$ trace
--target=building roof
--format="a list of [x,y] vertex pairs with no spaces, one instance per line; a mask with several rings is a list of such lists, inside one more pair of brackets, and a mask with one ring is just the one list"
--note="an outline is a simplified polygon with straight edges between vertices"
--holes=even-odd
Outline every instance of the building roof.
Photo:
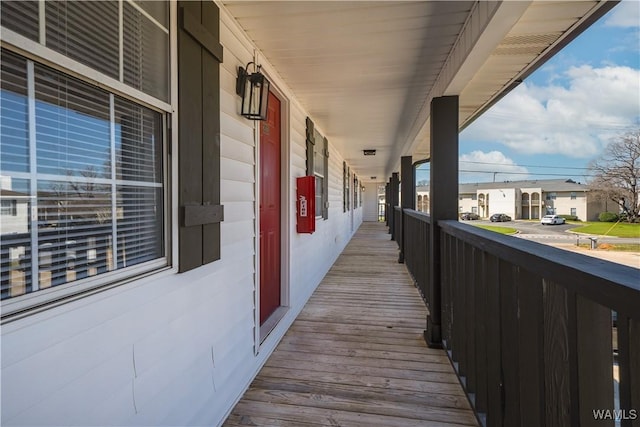
[[[580,191],[589,191],[589,188],[584,184],[568,179],[545,179],[541,180],[529,180],[509,181],[493,182],[467,183],[459,184],[459,193],[463,194],[468,193],[474,193],[478,190],[505,189],[510,188],[541,188],[543,192]],[[424,186],[417,186],[416,190],[419,192],[429,192],[429,185]]]
[[5,189],[0,189],[0,196],[4,197],[5,198],[14,198],[12,199],[19,198],[27,198],[30,196],[29,195],[23,192],[18,192],[13,190]]

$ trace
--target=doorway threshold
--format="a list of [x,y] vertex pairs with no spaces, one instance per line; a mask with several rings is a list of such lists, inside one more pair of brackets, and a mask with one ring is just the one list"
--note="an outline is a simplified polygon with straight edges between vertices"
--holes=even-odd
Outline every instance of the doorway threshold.
[[285,306],[280,306],[270,315],[260,327],[260,343],[262,343],[275,328],[281,319],[282,319],[289,309],[289,307]]

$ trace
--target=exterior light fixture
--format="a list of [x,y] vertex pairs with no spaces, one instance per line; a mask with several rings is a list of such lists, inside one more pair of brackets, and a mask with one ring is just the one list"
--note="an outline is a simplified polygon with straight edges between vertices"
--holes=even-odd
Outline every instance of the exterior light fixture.
[[372,180],[376,180],[377,178],[377,176],[371,176],[370,179]]
[[372,156],[376,154],[376,149],[364,149],[363,152],[364,155],[367,156]]
[[[241,67],[238,68],[238,74],[236,84],[236,93],[242,97],[241,115],[251,120],[267,120],[267,108],[270,83],[260,71],[262,67],[250,61],[245,68]],[[254,72],[250,74],[248,71],[250,65],[253,65]]]

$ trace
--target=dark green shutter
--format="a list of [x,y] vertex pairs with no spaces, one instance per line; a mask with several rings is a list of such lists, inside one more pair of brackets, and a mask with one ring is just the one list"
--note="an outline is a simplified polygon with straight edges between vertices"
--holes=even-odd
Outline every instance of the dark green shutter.
[[215,3],[208,1],[182,1],[178,3],[179,15],[178,48],[179,150],[179,271],[184,272],[216,260],[220,258],[220,223],[223,219],[223,208],[220,204],[220,74],[219,65],[223,59],[223,49],[219,42],[219,11]]
[[343,212],[347,212],[347,201],[349,196],[348,195],[348,182],[347,169],[346,162],[343,162]]
[[306,168],[306,175],[309,176],[314,175],[314,147],[315,143],[314,128],[314,123],[308,116],[306,119],[306,154],[307,159]]
[[329,186],[329,175],[328,160],[329,156],[328,145],[328,141],[325,136],[323,143],[324,143],[323,152],[324,169],[323,192],[323,200],[322,215],[324,220],[328,219],[328,212],[329,204],[328,200]]

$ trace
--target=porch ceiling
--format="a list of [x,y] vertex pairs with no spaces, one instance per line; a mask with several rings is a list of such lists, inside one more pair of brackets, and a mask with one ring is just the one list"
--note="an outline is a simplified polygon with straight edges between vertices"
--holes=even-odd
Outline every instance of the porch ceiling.
[[[415,160],[429,158],[429,112],[431,98],[444,95],[460,95],[460,127],[465,126],[542,63],[549,54],[565,44],[586,28],[591,21],[604,14],[615,3],[592,1],[544,2],[402,1],[223,1],[223,5],[235,19],[308,111],[315,124],[339,150],[362,181],[386,181],[392,172],[399,170],[400,155],[413,155]],[[364,156],[362,149],[377,149],[376,156]]]

